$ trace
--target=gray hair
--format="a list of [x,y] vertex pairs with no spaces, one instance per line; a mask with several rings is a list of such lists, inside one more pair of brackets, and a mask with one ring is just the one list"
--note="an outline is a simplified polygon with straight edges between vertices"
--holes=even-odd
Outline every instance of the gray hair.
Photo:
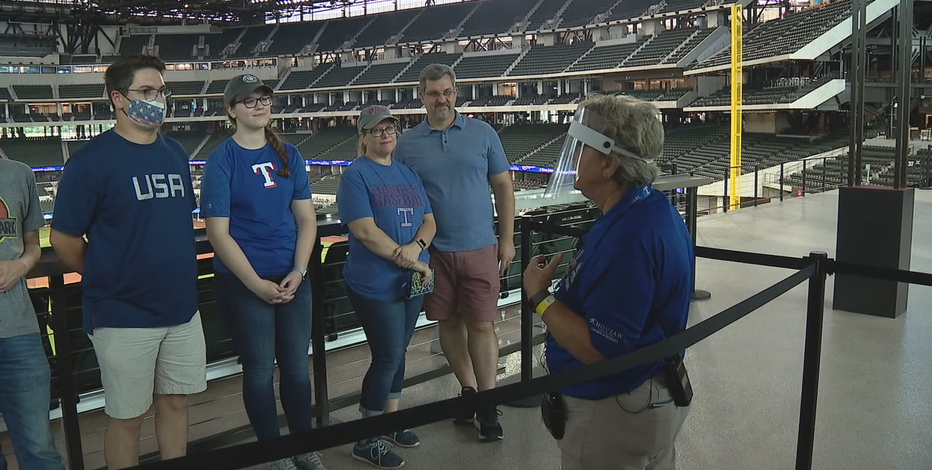
[[426,85],[427,81],[434,81],[442,79],[445,75],[450,77],[451,80],[454,87],[456,86],[456,75],[452,68],[443,64],[430,64],[421,71],[419,75],[419,88],[423,93],[426,89]]
[[[652,104],[625,96],[594,95],[586,98],[583,103],[587,110],[593,113],[587,122],[588,126],[615,140],[617,145],[628,150],[646,159],[652,159],[661,156],[664,142],[664,132],[659,110]],[[653,183],[659,173],[658,165],[612,152],[611,157],[619,159],[620,166],[613,176],[614,181],[623,187],[629,188]]]

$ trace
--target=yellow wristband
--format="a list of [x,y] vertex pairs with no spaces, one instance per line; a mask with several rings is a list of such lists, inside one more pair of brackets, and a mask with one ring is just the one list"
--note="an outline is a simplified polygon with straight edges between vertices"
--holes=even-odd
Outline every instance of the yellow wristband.
[[541,317],[549,307],[556,302],[555,296],[554,298],[553,294],[549,295],[536,305],[535,312]]

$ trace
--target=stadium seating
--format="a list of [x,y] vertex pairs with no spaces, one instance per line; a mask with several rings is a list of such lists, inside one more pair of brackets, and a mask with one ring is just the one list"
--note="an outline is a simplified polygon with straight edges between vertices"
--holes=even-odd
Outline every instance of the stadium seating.
[[405,32],[401,42],[421,42],[432,41],[442,38],[451,30],[455,29],[477,6],[476,2],[468,2],[445,5],[436,5],[425,8]]
[[663,31],[652,37],[650,41],[630,57],[624,61],[623,66],[628,67],[648,66],[660,64],[661,60],[669,55],[688,38],[698,30],[694,28],[681,28],[672,30]]
[[664,13],[684,11],[701,8],[709,0],[664,0],[662,9],[661,7],[658,13]]
[[373,22],[364,30],[359,34],[354,44],[354,48],[360,48],[373,47],[389,43],[389,39],[399,34],[408,24],[415,17],[420,13],[418,10],[405,10],[392,13],[376,15]]
[[234,53],[227,55],[230,58],[245,58],[254,57],[256,49],[262,41],[266,40],[275,28],[275,25],[264,25],[262,26],[252,26],[248,27],[242,37],[239,41]]
[[292,71],[281,85],[279,90],[291,90],[308,89],[313,85],[323,76],[333,68],[339,66],[332,63],[325,63],[318,66],[311,70],[301,71]]
[[311,160],[316,159],[321,155],[329,151],[335,147],[349,140],[357,142],[357,134],[355,128],[345,127],[324,128],[312,137],[307,139],[301,143],[298,149],[306,160]]
[[663,64],[676,64],[697,47],[704,40],[714,32],[714,29],[707,28],[703,29],[700,29],[687,40],[683,43],[671,54],[662,61]]
[[61,140],[59,137],[37,137],[35,138],[0,138],[0,148],[9,158],[20,161],[34,167],[61,166],[64,162],[62,153]]
[[533,47],[509,73],[509,76],[517,76],[551,74],[559,73],[563,71],[594,46],[592,42],[578,42],[571,44],[562,44],[551,46]]
[[563,28],[583,26],[590,23],[596,16],[605,14],[605,12],[615,4],[617,0],[571,0],[569,5],[562,15],[562,19],[559,24],[559,27]]
[[281,24],[273,36],[270,45],[263,55],[295,55],[301,53],[306,46],[311,44],[324,24],[323,22],[300,22]]
[[521,2],[513,1],[494,0],[481,2],[473,15],[463,24],[463,28],[459,35],[461,37],[474,37],[493,34],[500,34],[508,31],[517,23],[523,20],[527,13],[527,6]]
[[496,54],[494,55],[486,55],[464,56],[454,68],[456,74],[458,79],[480,78],[487,77],[501,77],[505,72],[515,61],[518,57],[518,54]]
[[346,43],[354,38],[372,19],[371,17],[356,17],[347,19],[333,20],[329,21],[320,38],[317,51],[333,51],[346,49]]
[[[819,5],[800,12],[794,13],[783,18],[765,22],[746,32],[743,37],[744,60],[748,61],[786,54],[792,54],[845,19],[850,17],[850,1],[841,1],[836,3]],[[704,61],[694,64],[690,68],[699,69],[729,64],[731,59],[730,45]]]
[[[394,83],[401,83],[418,82],[419,75],[423,68],[431,64],[442,64],[452,66],[463,54],[458,54],[433,53],[434,54],[426,54],[419,57],[411,64],[409,68],[396,79]],[[457,70],[457,78],[466,78],[461,76]]]
[[63,99],[99,99],[104,97],[105,89],[104,84],[86,84],[82,85],[59,85],[59,97]]
[[174,96],[194,96],[201,95],[201,93],[205,83],[204,81],[184,81],[180,82],[172,82],[165,84],[171,89]]
[[613,8],[607,20],[610,21],[622,20],[644,16],[650,7],[657,3],[657,0],[624,0]]
[[328,73],[315,83],[314,88],[340,87],[349,85],[351,81],[367,67],[366,65],[345,67],[337,65]]
[[54,100],[52,87],[49,85],[13,85],[13,89],[17,96],[21,100]]
[[0,101],[11,101],[13,100],[8,88],[5,86],[0,86]]
[[195,53],[196,47],[202,42],[202,35],[198,34],[157,34],[155,37],[155,44],[157,48],[159,57],[165,61],[182,61],[196,59],[197,55]]
[[133,35],[120,38],[119,47],[119,55],[125,55],[139,54],[143,53],[144,49],[149,43],[153,35],[146,34],[148,35]]
[[592,48],[571,67],[567,72],[577,72],[595,70],[612,69],[617,67],[647,40],[642,39],[636,42],[617,45],[599,46]]
[[409,65],[409,62],[397,62],[382,64],[375,62],[358,78],[353,83],[353,85],[371,85],[391,82],[403,69]]
[[499,134],[504,149],[509,162],[514,163],[519,161],[529,153],[539,148],[567,132],[568,126],[564,125],[550,124],[520,124],[504,128]]
[[[547,22],[551,20],[564,5],[567,0],[543,0],[538,7],[533,13],[528,20],[527,27],[528,31],[544,29]],[[551,25],[550,29],[555,27]]]

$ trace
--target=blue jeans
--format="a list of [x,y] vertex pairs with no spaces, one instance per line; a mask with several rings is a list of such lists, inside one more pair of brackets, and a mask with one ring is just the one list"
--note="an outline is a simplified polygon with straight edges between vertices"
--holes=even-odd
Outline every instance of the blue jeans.
[[371,363],[363,381],[360,403],[360,409],[364,417],[383,414],[386,400],[400,398],[405,374],[405,353],[413,334],[423,301],[423,295],[411,299],[377,300],[361,297],[348,289],[350,301],[364,329],[371,352]]
[[[291,434],[312,429],[311,386],[308,365],[308,351],[311,335],[311,317],[312,309],[310,283],[305,279],[299,287],[292,301],[281,305],[270,305],[251,292],[235,275],[216,273],[214,285],[216,299],[226,322],[243,367],[243,397],[246,411],[258,440],[274,438],[280,436],[273,379],[273,372],[277,358],[280,378],[280,397]],[[281,282],[281,277],[269,278],[273,282]]]
[[[63,470],[60,456],[55,447],[49,423],[50,387],[50,368],[39,334],[28,334],[9,338],[0,338],[0,409],[11,439],[19,468],[31,470]],[[7,470],[7,462],[0,451],[0,470]]]

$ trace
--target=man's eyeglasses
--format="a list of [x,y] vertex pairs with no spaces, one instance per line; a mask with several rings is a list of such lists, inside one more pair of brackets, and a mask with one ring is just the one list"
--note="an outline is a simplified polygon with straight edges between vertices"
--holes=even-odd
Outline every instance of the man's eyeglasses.
[[371,135],[375,137],[380,137],[384,134],[395,135],[398,131],[397,127],[393,126],[382,128],[373,128],[366,131]]
[[259,98],[249,97],[241,101],[246,108],[251,109],[256,107],[260,103],[264,106],[270,106],[272,103],[272,97],[267,95],[266,95]]
[[433,91],[429,92],[423,92],[425,95],[434,100],[438,99],[442,96],[445,98],[450,98],[455,96],[455,89],[447,89],[442,92]]
[[151,88],[133,89],[129,88],[125,91],[129,92],[132,91],[138,92],[143,94],[145,100],[149,101],[153,101],[159,98],[160,96],[166,98],[170,97],[172,94],[172,90],[166,87],[167,88],[157,89]]

